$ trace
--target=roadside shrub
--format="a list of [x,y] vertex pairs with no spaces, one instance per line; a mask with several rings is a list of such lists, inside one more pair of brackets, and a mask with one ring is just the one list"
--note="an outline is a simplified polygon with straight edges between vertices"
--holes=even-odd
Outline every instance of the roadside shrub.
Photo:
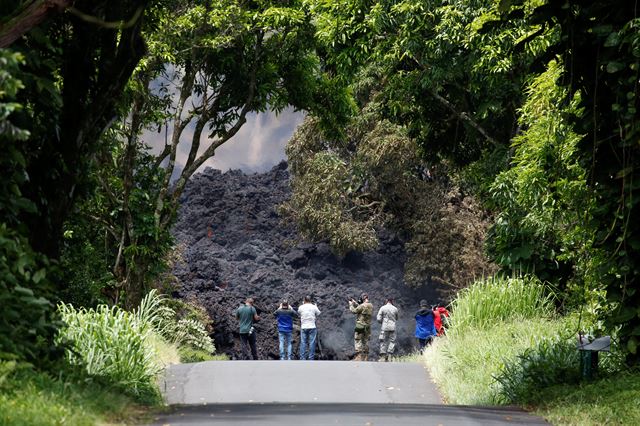
[[554,313],[550,296],[546,295],[542,284],[534,278],[513,278],[497,277],[479,281],[459,292],[452,305],[451,324],[446,337],[439,338],[425,351],[424,359],[434,379],[448,402],[458,404],[494,404],[519,403],[537,398],[542,389],[564,381],[571,382],[576,380],[579,369],[578,353],[571,339],[578,329],[578,315],[560,316]]
[[218,360],[222,358],[217,355],[212,355],[211,352],[201,350],[186,346],[178,348],[181,363],[189,363],[207,361]]
[[541,340],[554,338],[559,335],[566,335],[566,330],[573,325],[565,319],[550,320],[542,318],[505,321],[491,327],[479,328],[468,327],[464,332],[449,333],[446,337],[436,338],[435,342],[426,349],[423,358],[432,376],[448,403],[470,405],[491,405],[505,402],[500,393],[500,386],[495,377],[499,375],[506,364],[515,360],[528,349],[536,346]]
[[94,309],[76,309],[72,306],[61,303],[58,308],[63,320],[66,324],[60,331],[58,340],[68,345],[67,358],[72,365],[82,365],[90,375],[104,378],[109,382],[117,385],[136,396],[144,397],[158,393],[155,380],[162,367],[156,362],[157,356],[151,341],[152,327],[136,313],[128,312],[116,307],[101,305]]
[[63,425],[80,426],[87,426],[135,423],[135,415],[140,413],[140,409],[131,398],[110,384],[94,377],[90,377],[78,367],[72,367],[60,359],[50,371],[44,371],[26,363],[0,362],[0,412],[0,425],[23,426],[59,426]]
[[580,380],[580,371],[579,367],[580,361],[575,341],[555,338],[542,340],[536,346],[527,349],[514,359],[507,360],[499,373],[493,377],[499,385],[498,398],[501,402],[523,404],[540,401],[544,398],[544,389],[557,384],[577,384]]
[[177,319],[192,319],[202,323],[208,333],[213,333],[213,322],[206,309],[194,298],[188,299],[183,299],[165,298],[165,304],[176,312]]
[[147,322],[167,341],[175,344],[180,347],[189,347],[210,354],[215,353],[215,347],[213,341],[209,336],[205,325],[201,319],[203,315],[198,311],[191,309],[186,309],[183,305],[183,313],[199,312],[197,316],[191,316],[183,318],[178,318],[178,313],[168,305],[176,303],[161,295],[155,290],[151,290],[147,296],[143,299],[137,312],[140,319]]
[[511,278],[501,277],[492,277],[477,281],[469,287],[460,291],[451,306],[452,314],[450,318],[450,332],[461,332],[470,327],[479,328],[489,327],[501,322],[513,319],[537,318],[550,315],[552,311],[551,297],[545,294],[544,286],[537,279],[530,277]]
[[60,325],[53,305],[49,300],[51,290],[46,278],[48,265],[45,259],[33,252],[25,238],[10,229],[4,224],[0,224],[0,360],[25,360],[35,363],[42,363],[44,359],[56,354],[52,344],[56,329]]

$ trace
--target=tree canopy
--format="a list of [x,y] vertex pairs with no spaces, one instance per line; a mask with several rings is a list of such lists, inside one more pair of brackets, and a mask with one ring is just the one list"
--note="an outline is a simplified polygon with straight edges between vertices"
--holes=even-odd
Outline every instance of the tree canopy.
[[[312,2],[329,67],[355,88],[361,83],[362,70],[375,66],[379,83],[377,98],[380,119],[397,125],[426,167],[438,167],[468,195],[477,196],[493,219],[486,240],[487,255],[507,273],[532,273],[547,281],[568,305],[595,307],[610,332],[618,329],[630,363],[637,363],[640,326],[638,311],[638,229],[633,214],[637,207],[638,129],[637,122],[639,53],[638,49],[637,12],[632,3],[621,1],[540,1],[449,0],[420,2],[354,1]],[[372,241],[372,228],[342,230],[330,224],[346,212],[353,215],[359,197],[345,203],[352,186],[343,182],[343,196],[331,196],[334,184],[324,186],[294,168],[294,185],[301,185],[292,201],[311,207],[319,202],[333,205],[324,217],[318,217],[323,210],[316,206],[311,221],[299,207],[300,223],[315,238],[328,238],[342,252],[345,241]],[[316,161],[333,159],[335,173],[345,174],[344,165],[357,162],[357,154],[336,163],[340,150],[330,147],[333,157],[326,153]],[[376,143],[374,133],[360,139],[346,136],[341,145]],[[298,161],[308,161],[309,152],[295,149],[300,143],[296,136],[290,154]],[[386,173],[369,163],[357,174],[381,177]],[[414,173],[401,160],[396,175]],[[368,219],[392,211],[387,204]],[[419,257],[424,264],[434,253],[430,250]],[[312,193],[323,195],[313,200]],[[404,218],[412,216],[404,209]]]
[[[170,233],[179,198],[190,176],[238,133],[248,114],[292,106],[309,114],[288,147],[294,195],[281,210],[295,219],[305,237],[329,241],[337,254],[375,248],[379,226],[393,227],[407,243],[406,281],[415,286],[438,280],[460,287],[478,275],[495,271],[535,274],[557,292],[563,308],[588,306],[603,319],[601,329],[617,333],[631,363],[640,360],[639,223],[636,219],[638,201],[638,81],[640,69],[640,23],[634,3],[621,0],[400,0],[296,0],[290,1],[186,0],[38,1],[0,2],[0,124],[5,178],[0,184],[0,286],[3,306],[16,306],[1,313],[0,328],[24,334],[25,339],[0,340],[2,356],[37,358],[56,329],[50,303],[59,298],[90,304],[102,299],[132,307],[162,270],[172,243]],[[159,155],[148,150],[148,134],[155,131],[166,136]],[[176,160],[180,150],[188,152],[184,165]]]

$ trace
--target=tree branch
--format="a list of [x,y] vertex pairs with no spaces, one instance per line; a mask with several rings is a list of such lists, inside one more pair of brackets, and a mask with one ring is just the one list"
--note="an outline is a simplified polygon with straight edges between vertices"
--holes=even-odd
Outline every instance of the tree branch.
[[80,19],[88,23],[93,24],[100,27],[108,29],[122,29],[132,27],[137,21],[141,17],[144,7],[139,7],[128,21],[121,20],[121,21],[108,22],[89,14],[87,14],[79,10],[72,6],[67,8],[68,12],[74,15]]
[[157,169],[161,164],[169,155],[171,151],[171,146],[168,144],[166,144],[161,153],[157,156],[153,166],[154,169]]
[[162,211],[164,208],[164,201],[170,185],[170,180],[174,170],[177,151],[181,136],[185,128],[191,120],[191,117],[183,120],[182,116],[186,102],[191,95],[195,78],[195,72],[190,64],[187,64],[180,91],[180,96],[174,117],[174,126],[170,146],[169,162],[166,169],[166,173],[156,203],[156,208],[154,214],[154,219],[156,228],[160,227]]
[[118,277],[120,276],[119,271],[119,266],[121,262],[125,241],[126,230],[123,227],[122,232],[122,234],[120,240],[117,256],[115,262],[114,261],[113,272],[114,276]]
[[207,122],[214,116],[218,114],[218,109],[221,99],[226,93],[229,85],[223,82],[220,88],[217,92],[217,96],[211,102],[206,96],[206,92],[203,102],[203,110],[194,130],[191,147],[188,158],[183,169],[190,169],[197,157],[197,154],[200,147],[201,137],[202,133]]
[[[216,149],[235,136],[240,129],[246,122],[246,115],[253,109],[253,102],[257,87],[257,74],[261,49],[262,38],[260,36],[255,50],[253,66],[249,83],[247,96],[244,102],[235,124],[223,134],[221,138],[211,143],[209,147],[187,167],[183,169],[173,189],[172,198],[174,202],[179,198],[190,176],[209,159],[214,156]],[[170,222],[170,217],[168,216],[163,219],[161,225],[164,229]]]
[[118,200],[116,196],[111,190],[104,177],[101,169],[98,174],[98,179],[106,194],[110,201],[113,203],[114,207],[122,204],[122,201]]
[[73,0],[33,0],[16,13],[14,17],[0,27],[0,48],[8,47],[10,45],[27,32],[44,21],[50,15],[66,9],[70,6]]
[[[496,147],[500,147],[501,145],[496,139],[489,135],[489,133],[481,126],[466,112],[457,110],[455,106],[448,100],[432,89],[427,89],[430,95],[441,103],[455,115],[460,119],[468,124],[481,134],[485,139]],[[419,68],[425,71],[426,67],[415,58],[412,58]]]
[[84,213],[85,216],[90,219],[104,226],[107,231],[115,238],[113,239],[117,239],[119,238],[117,230],[114,228],[112,224],[102,218],[99,217],[88,213]]
[[429,90],[430,94],[444,105],[460,119],[464,121],[472,127],[477,131],[488,141],[497,147],[502,146],[496,139],[489,135],[487,131],[474,120],[470,117],[468,113],[458,111],[452,103],[442,96],[433,90]]

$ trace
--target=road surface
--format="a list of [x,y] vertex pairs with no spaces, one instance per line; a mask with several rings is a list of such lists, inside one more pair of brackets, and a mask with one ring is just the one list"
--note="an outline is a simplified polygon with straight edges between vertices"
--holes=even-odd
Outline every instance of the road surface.
[[543,420],[513,408],[452,406],[444,405],[424,366],[418,363],[390,363],[334,361],[213,361],[172,366],[167,370],[162,386],[165,397],[171,408],[165,413],[154,417],[152,425],[194,426],[203,425],[262,425],[267,426],[300,425],[400,425],[404,426],[421,425],[545,425]]

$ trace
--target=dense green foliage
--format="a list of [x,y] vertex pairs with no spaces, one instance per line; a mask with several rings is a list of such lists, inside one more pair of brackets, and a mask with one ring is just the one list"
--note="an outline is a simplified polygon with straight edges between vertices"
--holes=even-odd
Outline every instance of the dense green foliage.
[[586,269],[585,252],[592,244],[592,233],[577,224],[583,222],[592,207],[592,198],[586,184],[586,172],[577,159],[577,146],[581,139],[573,130],[566,117],[579,114],[579,96],[568,101],[566,91],[557,84],[561,77],[561,69],[557,63],[551,62],[547,71],[534,79],[528,87],[526,100],[520,111],[519,122],[524,131],[512,139],[513,154],[510,168],[498,174],[490,187],[491,201],[499,211],[489,239],[489,246],[493,256],[499,264],[508,269],[535,272],[540,279],[564,282],[572,271],[567,269],[567,264],[579,264]]
[[[376,69],[376,122],[389,121],[418,148],[419,159],[427,169],[446,170],[443,174],[459,185],[465,195],[477,196],[494,218],[486,240],[487,255],[508,274],[528,272],[549,283],[565,308],[584,305],[600,315],[599,332],[619,333],[630,364],[637,361],[640,326],[638,311],[638,224],[632,218],[638,202],[636,173],[638,168],[637,122],[639,57],[638,18],[633,3],[623,1],[465,0],[384,2],[311,2],[329,66],[351,86],[356,100],[367,103],[372,97],[358,97],[364,71]],[[317,226],[342,220],[354,208],[348,201],[352,173],[341,172],[349,178],[330,188],[308,176],[298,182],[298,193],[313,188],[319,199],[302,201],[315,208],[313,220],[300,216],[298,224],[312,236],[337,241],[370,241],[371,229],[331,227],[333,236]],[[415,171],[401,160],[387,165],[399,178]],[[357,171],[360,176],[386,176],[376,165],[363,163]],[[291,149],[292,162],[306,160],[307,151]],[[360,144],[361,137],[348,137],[340,143],[346,147]],[[418,252],[414,258],[429,261],[432,250]],[[334,142],[324,142],[334,155],[342,153]],[[429,238],[423,238],[416,247],[428,247]],[[427,217],[427,223],[438,223],[439,217]],[[351,165],[352,159],[342,155],[342,163]],[[411,211],[400,215],[410,223]],[[297,137],[292,144],[302,145]]]
[[416,141],[408,136],[406,129],[384,118],[382,105],[383,97],[379,92],[382,70],[371,66],[358,75],[354,90],[360,112],[342,134],[324,135],[317,119],[309,118],[300,126],[287,147],[293,192],[292,199],[281,206],[281,212],[294,219],[305,237],[315,240],[327,240],[337,255],[343,256],[352,250],[362,251],[374,248],[378,245],[377,228],[386,226],[398,232],[405,240],[409,257],[405,266],[405,280],[413,286],[435,281],[461,286],[471,282],[477,276],[491,273],[493,269],[481,252],[488,223],[475,199],[463,193],[455,183],[449,181],[444,171],[435,177],[422,158]]
[[140,411],[134,400],[119,389],[65,366],[61,366],[54,374],[36,370],[31,366],[9,362],[0,362],[0,424],[16,426],[30,426],[34,425],[57,426],[64,424],[79,426],[93,426],[97,424],[131,424]]
[[489,278],[477,281],[470,286],[458,292],[450,307],[454,313],[448,321],[454,326],[449,333],[465,332],[468,327],[490,327],[500,322],[521,319],[528,319],[552,316],[551,298],[545,294],[545,288],[537,279],[528,277],[521,278]]
[[53,352],[50,344],[56,329],[56,324],[50,299],[52,295],[50,283],[47,278],[47,259],[32,249],[24,233],[25,229],[20,220],[20,215],[36,210],[34,204],[24,196],[20,187],[27,182],[26,159],[20,147],[29,136],[29,132],[14,122],[13,115],[22,109],[22,105],[16,102],[17,95],[24,86],[20,80],[14,76],[23,60],[21,55],[0,49],[0,141],[3,151],[0,157],[0,168],[6,173],[0,183],[0,303],[2,307],[0,314],[0,359],[26,359],[32,361],[45,359]]
[[[460,404],[518,404],[525,405],[542,401],[548,388],[560,384],[578,384],[581,378],[579,354],[576,348],[576,337],[578,326],[589,328],[589,321],[574,314],[563,316],[556,313],[550,299],[544,295],[544,285],[532,278],[495,279],[477,282],[458,293],[451,306],[452,312],[446,337],[438,340],[425,352],[424,359],[448,401]],[[601,363],[601,374],[618,374],[622,364],[620,352],[604,354]]]
[[65,323],[56,339],[68,347],[66,354],[69,364],[81,366],[90,376],[99,378],[106,382],[119,387],[136,397],[148,399],[158,395],[157,378],[166,362],[161,352],[165,350],[163,340],[187,351],[197,351],[212,355],[215,350],[213,343],[206,331],[203,323],[195,319],[178,318],[175,311],[168,306],[165,298],[152,289],[142,300],[137,309],[132,312],[114,306],[100,305],[94,309],[77,309],[70,305],[60,304],[58,308]]
[[[17,35],[9,40],[11,50],[0,49],[0,136],[3,151],[0,160],[4,176],[0,185],[0,226],[2,237],[0,260],[0,294],[3,304],[0,334],[2,358],[26,359],[42,365],[54,350],[53,340],[57,326],[54,305],[66,287],[66,281],[60,278],[57,263],[62,242],[64,223],[72,212],[74,203],[86,194],[89,168],[104,130],[115,118],[123,90],[144,49],[141,37],[142,19],[135,20],[126,25],[113,23],[129,21],[132,16],[142,17],[149,2],[127,1],[75,2],[75,14],[57,14],[45,2],[2,2],[0,25],[0,37],[5,47],[7,33]],[[38,15],[43,7],[50,13]]]

